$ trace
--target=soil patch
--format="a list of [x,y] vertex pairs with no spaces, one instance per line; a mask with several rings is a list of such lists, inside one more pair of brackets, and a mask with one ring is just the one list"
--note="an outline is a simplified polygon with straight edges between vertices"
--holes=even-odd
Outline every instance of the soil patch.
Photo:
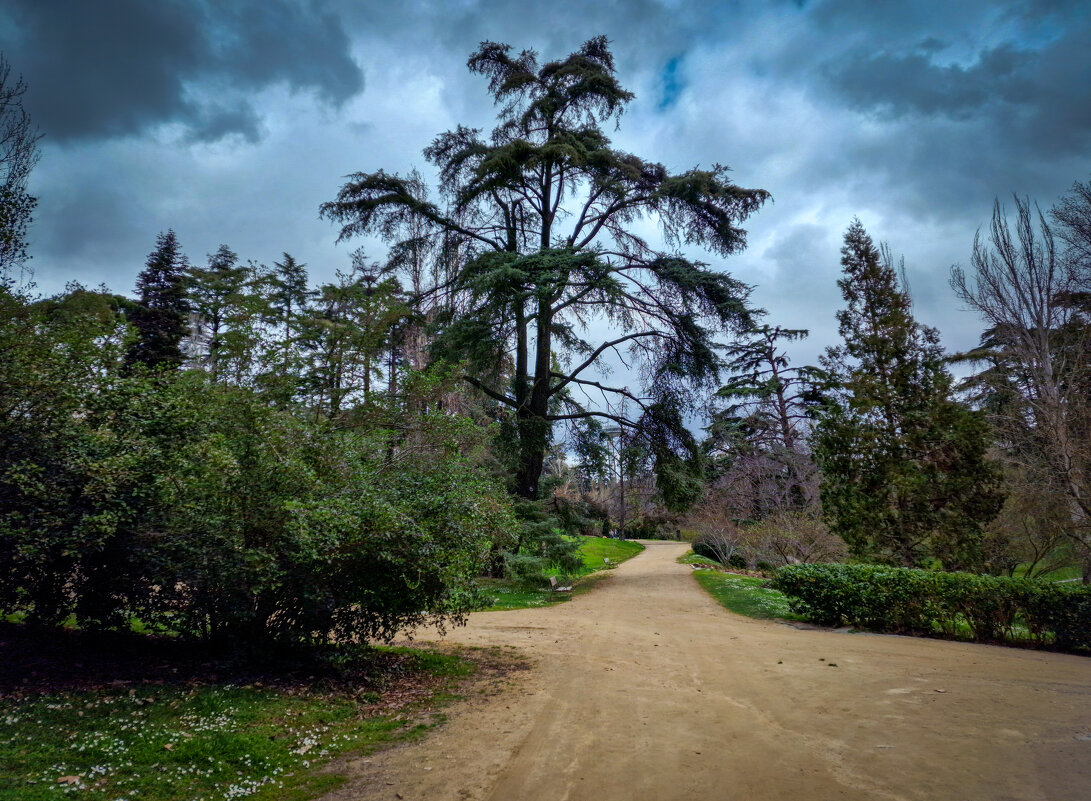
[[[449,722],[424,740],[347,764],[353,779],[328,801],[482,799],[498,801],[667,801],[671,799],[834,799],[1084,801],[1091,796],[1091,658],[977,644],[794,628],[774,621],[753,620],[727,612],[697,586],[689,566],[676,563],[686,544],[647,541],[647,550],[604,577],[595,591],[549,608],[472,615],[468,626],[451,632],[446,642],[489,647],[515,647],[532,659],[532,670],[507,675],[448,710]],[[418,632],[419,640],[439,639],[431,632]]]

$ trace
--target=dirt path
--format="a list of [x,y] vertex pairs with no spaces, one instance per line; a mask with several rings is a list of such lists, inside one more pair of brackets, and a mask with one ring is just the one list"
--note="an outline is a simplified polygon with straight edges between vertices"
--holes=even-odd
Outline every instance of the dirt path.
[[1091,800],[1091,658],[921,639],[808,630],[736,616],[722,609],[697,586],[688,567],[674,562],[686,545],[649,541],[647,551],[611,572],[594,591],[552,608],[478,614],[447,639],[473,645],[514,646],[531,657],[535,668],[516,677],[512,686],[454,706],[449,722],[424,740],[351,764],[352,780],[328,801],[486,799],[497,801],[651,801],[723,799],[817,801],[826,799]]

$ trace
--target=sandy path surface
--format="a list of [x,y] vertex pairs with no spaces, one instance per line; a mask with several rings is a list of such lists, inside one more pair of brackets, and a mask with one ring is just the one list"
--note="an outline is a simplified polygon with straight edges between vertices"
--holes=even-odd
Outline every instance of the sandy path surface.
[[648,542],[646,551],[608,574],[593,591],[551,608],[477,614],[447,640],[479,646],[514,646],[531,658],[534,668],[515,675],[506,686],[470,698],[449,710],[451,720],[424,740],[350,763],[350,782],[327,801],[485,799],[497,801],[650,801],[723,799],[817,801],[826,799],[1091,800],[1091,658],[932,640],[800,629],[731,614],[712,601],[677,560],[686,544]]

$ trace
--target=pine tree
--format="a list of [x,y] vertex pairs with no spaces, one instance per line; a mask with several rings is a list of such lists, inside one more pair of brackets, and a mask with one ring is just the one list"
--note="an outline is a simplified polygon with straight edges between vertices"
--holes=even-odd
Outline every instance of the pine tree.
[[307,322],[316,312],[310,307],[316,293],[309,288],[309,277],[305,264],[297,262],[291,254],[284,252],[280,262],[274,262],[273,269],[261,269],[254,283],[257,296],[254,301],[258,307],[265,332],[263,341],[264,351],[261,371],[255,380],[266,396],[276,403],[288,404],[305,390],[304,370],[306,361],[301,340]]
[[299,333],[301,322],[306,316],[309,302],[315,293],[309,289],[309,278],[306,268],[307,264],[298,263],[292,255],[285,251],[282,262],[274,262],[274,272],[266,278],[269,290],[268,301],[270,322],[274,325],[280,340],[282,360],[287,363],[294,341]]
[[139,274],[136,287],[140,299],[130,312],[130,319],[137,332],[137,339],[129,348],[125,361],[128,368],[141,364],[151,368],[177,369],[184,362],[184,358],[180,345],[188,330],[187,320],[190,309],[186,288],[187,263],[173,229],[157,236],[157,248],[149,256],[144,270]]
[[306,382],[314,396],[314,406],[330,417],[337,417],[344,411],[348,400],[368,401],[373,392],[372,381],[381,376],[382,354],[391,347],[393,331],[408,314],[398,282],[379,266],[366,263],[361,252],[357,251],[351,273],[337,272],[338,282],[321,286],[312,317],[304,323],[300,341],[307,353]]
[[[533,50],[512,55],[510,46],[485,41],[467,62],[471,71],[489,78],[489,90],[501,110],[491,137],[461,126],[438,136],[424,154],[440,172],[440,196],[448,202],[446,210],[431,202],[414,181],[381,171],[352,175],[335,200],[321,206],[323,216],[342,224],[341,238],[377,233],[395,244],[414,239],[420,230],[433,230],[448,258],[457,258],[452,277],[441,289],[457,296],[449,315],[436,319],[440,335],[432,354],[471,365],[463,379],[492,401],[510,422],[515,490],[524,498],[535,499],[555,424],[599,418],[637,431],[650,442],[666,427],[672,436],[658,440],[663,494],[681,498],[691,483],[678,469],[696,467],[695,442],[681,424],[696,392],[716,379],[714,336],[726,328],[749,325],[748,286],[679,254],[680,245],[700,245],[724,257],[745,247],[745,232],[738,225],[766,201],[768,192],[735,186],[723,165],[672,174],[662,165],[613,148],[603,128],[617,120],[634,96],[619,85],[606,38],[597,36],[561,60],[541,64]],[[642,388],[612,386],[600,379],[603,361],[613,355],[641,361],[647,381]],[[669,249],[657,250],[631,228],[644,215],[658,220]],[[587,337],[589,320],[614,327],[603,341]],[[625,401],[634,412],[630,417],[615,412]]]
[[730,380],[715,393],[727,403],[713,410],[704,447],[714,459],[717,471],[746,475],[729,476],[728,480],[746,479],[752,486],[752,508],[743,516],[759,519],[773,511],[787,507],[802,507],[812,502],[815,467],[805,445],[805,421],[809,417],[816,369],[811,366],[793,367],[781,343],[801,340],[809,334],[807,330],[761,325],[747,330],[728,348],[725,368]]
[[837,314],[843,346],[829,349],[822,361],[829,383],[814,435],[814,453],[821,469],[823,514],[832,530],[844,538],[855,555],[912,567],[937,557],[946,569],[971,568],[979,564],[982,528],[1000,509],[999,471],[985,458],[990,439],[984,416],[952,398],[952,383],[936,331],[914,321],[909,294],[900,287],[897,272],[887,249],[876,247],[858,219],[847,230],[841,256],[845,275],[838,283],[848,307]]
[[195,316],[194,341],[195,349],[203,351],[199,359],[200,364],[208,370],[214,380],[219,380],[225,346],[230,351],[229,340],[247,316],[244,309],[247,304],[250,274],[246,266],[238,266],[238,256],[226,245],[221,245],[215,254],[208,255],[208,267],[190,267],[187,278],[188,296]]

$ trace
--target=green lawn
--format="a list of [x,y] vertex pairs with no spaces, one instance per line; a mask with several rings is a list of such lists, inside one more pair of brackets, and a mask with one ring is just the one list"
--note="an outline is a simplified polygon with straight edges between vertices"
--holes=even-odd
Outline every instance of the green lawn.
[[611,563],[619,563],[632,557],[644,550],[644,546],[634,541],[595,537],[580,537],[581,543],[579,551],[584,563],[584,569],[578,575],[586,575],[595,571],[604,569],[606,565],[604,559],[609,558]]
[[715,560],[695,554],[693,551],[689,551],[677,560],[681,564],[695,564],[718,568],[722,566]]
[[[1077,579],[1082,578],[1082,571],[1079,566],[1070,565],[1069,566],[1061,567],[1039,576],[1039,579],[1045,581],[1057,581]],[[1013,577],[1018,578],[1026,577],[1026,565],[1020,565],[1014,570]]]
[[273,688],[260,685],[120,684],[116,687],[2,699],[0,715],[0,801],[46,801],[74,797],[106,801],[177,801],[253,799],[260,801],[294,801],[322,795],[343,782],[343,777],[317,769],[341,753],[371,751],[381,743],[418,735],[438,721],[409,723],[407,711],[444,698],[454,679],[473,671],[473,664],[454,656],[407,650],[401,669],[448,678],[434,683],[409,705],[382,713],[366,705],[381,699],[378,693],[351,694],[305,687]]
[[565,583],[571,583],[578,579],[584,579],[575,583],[571,592],[555,593],[550,588],[532,585],[520,581],[505,579],[479,579],[480,584],[488,594],[496,600],[486,611],[504,611],[547,606],[565,601],[590,589],[594,585],[589,578],[590,574],[606,569],[605,557],[616,564],[634,556],[645,549],[640,543],[597,537],[578,537],[581,541],[579,552],[583,561],[583,567],[576,575],[565,578]]
[[[805,618],[790,611],[787,597],[778,591],[764,587],[768,579],[723,572],[715,569],[693,571],[699,584],[723,606],[732,612],[754,618],[769,619],[805,620]],[[719,563],[705,557],[699,556],[690,551],[677,561],[684,564],[696,564],[719,568]]]

